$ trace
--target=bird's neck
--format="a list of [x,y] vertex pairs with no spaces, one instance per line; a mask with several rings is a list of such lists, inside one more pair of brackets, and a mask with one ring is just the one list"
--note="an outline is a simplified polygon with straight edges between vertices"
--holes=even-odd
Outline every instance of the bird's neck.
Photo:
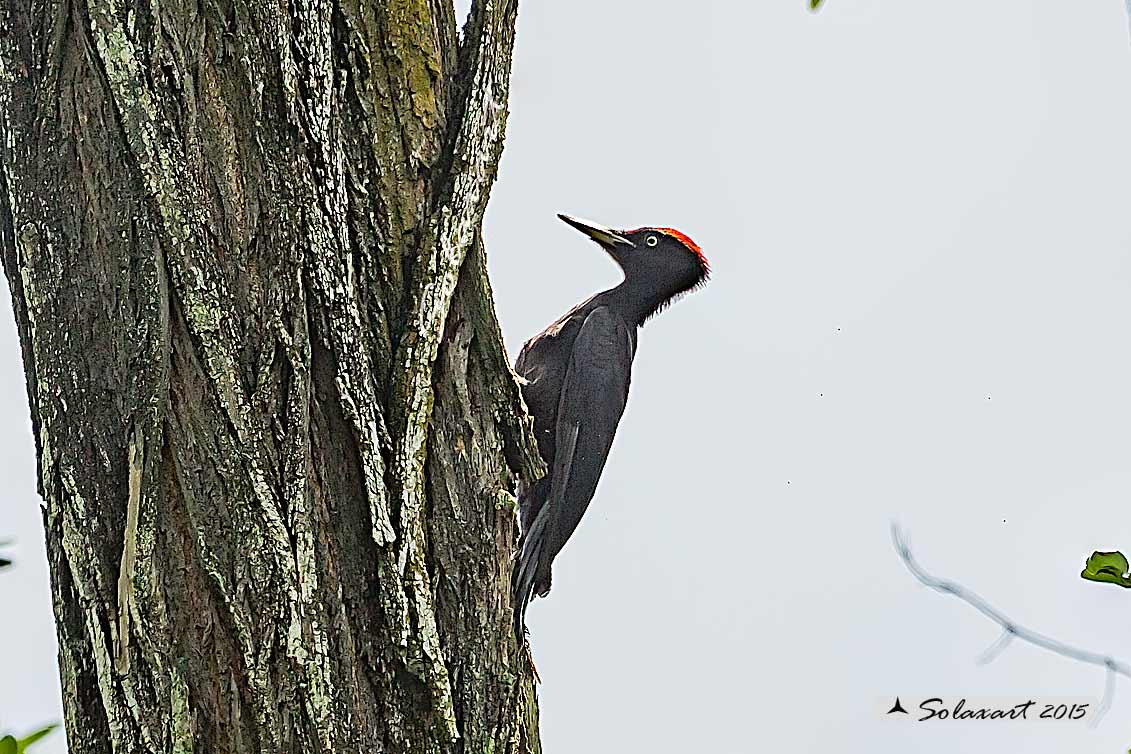
[[654,290],[646,290],[633,284],[630,280],[626,279],[619,285],[600,294],[602,304],[611,308],[621,316],[626,322],[639,327],[669,299],[670,295],[658,296]]

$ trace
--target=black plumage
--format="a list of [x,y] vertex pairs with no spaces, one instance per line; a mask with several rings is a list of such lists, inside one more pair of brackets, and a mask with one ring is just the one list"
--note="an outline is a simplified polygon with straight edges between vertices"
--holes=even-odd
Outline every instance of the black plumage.
[[545,596],[550,589],[552,563],[577,526],[593,496],[627,400],[639,326],[676,297],[706,282],[710,269],[698,246],[682,233],[669,228],[644,228],[628,231],[616,231],[559,214],[559,218],[592,238],[619,264],[625,276],[620,285],[585,300],[525,344],[515,364],[525,402],[533,416],[540,454],[548,466],[548,474],[519,497],[522,537],[513,580],[516,631],[521,638],[525,624],[525,610],[533,595]]

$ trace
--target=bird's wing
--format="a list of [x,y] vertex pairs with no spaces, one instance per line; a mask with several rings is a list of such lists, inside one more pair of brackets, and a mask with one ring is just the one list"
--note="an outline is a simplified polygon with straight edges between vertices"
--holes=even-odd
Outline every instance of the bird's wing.
[[574,343],[567,373],[562,385],[557,415],[555,455],[551,490],[545,507],[549,516],[546,546],[541,558],[546,568],[575,530],[593,495],[610,450],[614,435],[626,404],[635,345],[635,333],[623,319],[606,307],[599,307],[588,315]]
[[520,640],[523,634],[525,610],[533,593],[544,594],[549,589],[552,561],[576,528],[593,495],[609,452],[616,429],[626,404],[635,345],[635,332],[623,319],[605,307],[599,307],[587,316],[574,342],[560,394],[555,431],[555,454],[550,472],[551,490],[528,531],[524,531],[522,545],[514,573],[515,630]]

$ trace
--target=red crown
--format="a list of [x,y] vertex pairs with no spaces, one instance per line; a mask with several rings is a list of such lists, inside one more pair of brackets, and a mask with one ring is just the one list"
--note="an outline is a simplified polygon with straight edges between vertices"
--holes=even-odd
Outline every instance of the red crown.
[[698,256],[705,270],[709,270],[709,264],[700,247],[688,236],[680,231],[673,228],[665,228],[662,227],[653,229],[657,231],[676,239],[691,251]]

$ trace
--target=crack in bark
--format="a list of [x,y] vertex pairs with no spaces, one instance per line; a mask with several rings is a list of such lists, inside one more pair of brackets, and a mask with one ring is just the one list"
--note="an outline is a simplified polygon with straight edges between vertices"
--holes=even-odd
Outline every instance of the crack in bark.
[[139,427],[135,427],[128,449],[128,462],[129,472],[126,528],[124,536],[117,590],[118,610],[116,669],[122,675],[129,674],[130,664],[128,651],[130,631],[130,612],[133,607],[133,580],[137,557],[137,544],[138,520],[141,492],[141,481],[144,459],[144,437]]

